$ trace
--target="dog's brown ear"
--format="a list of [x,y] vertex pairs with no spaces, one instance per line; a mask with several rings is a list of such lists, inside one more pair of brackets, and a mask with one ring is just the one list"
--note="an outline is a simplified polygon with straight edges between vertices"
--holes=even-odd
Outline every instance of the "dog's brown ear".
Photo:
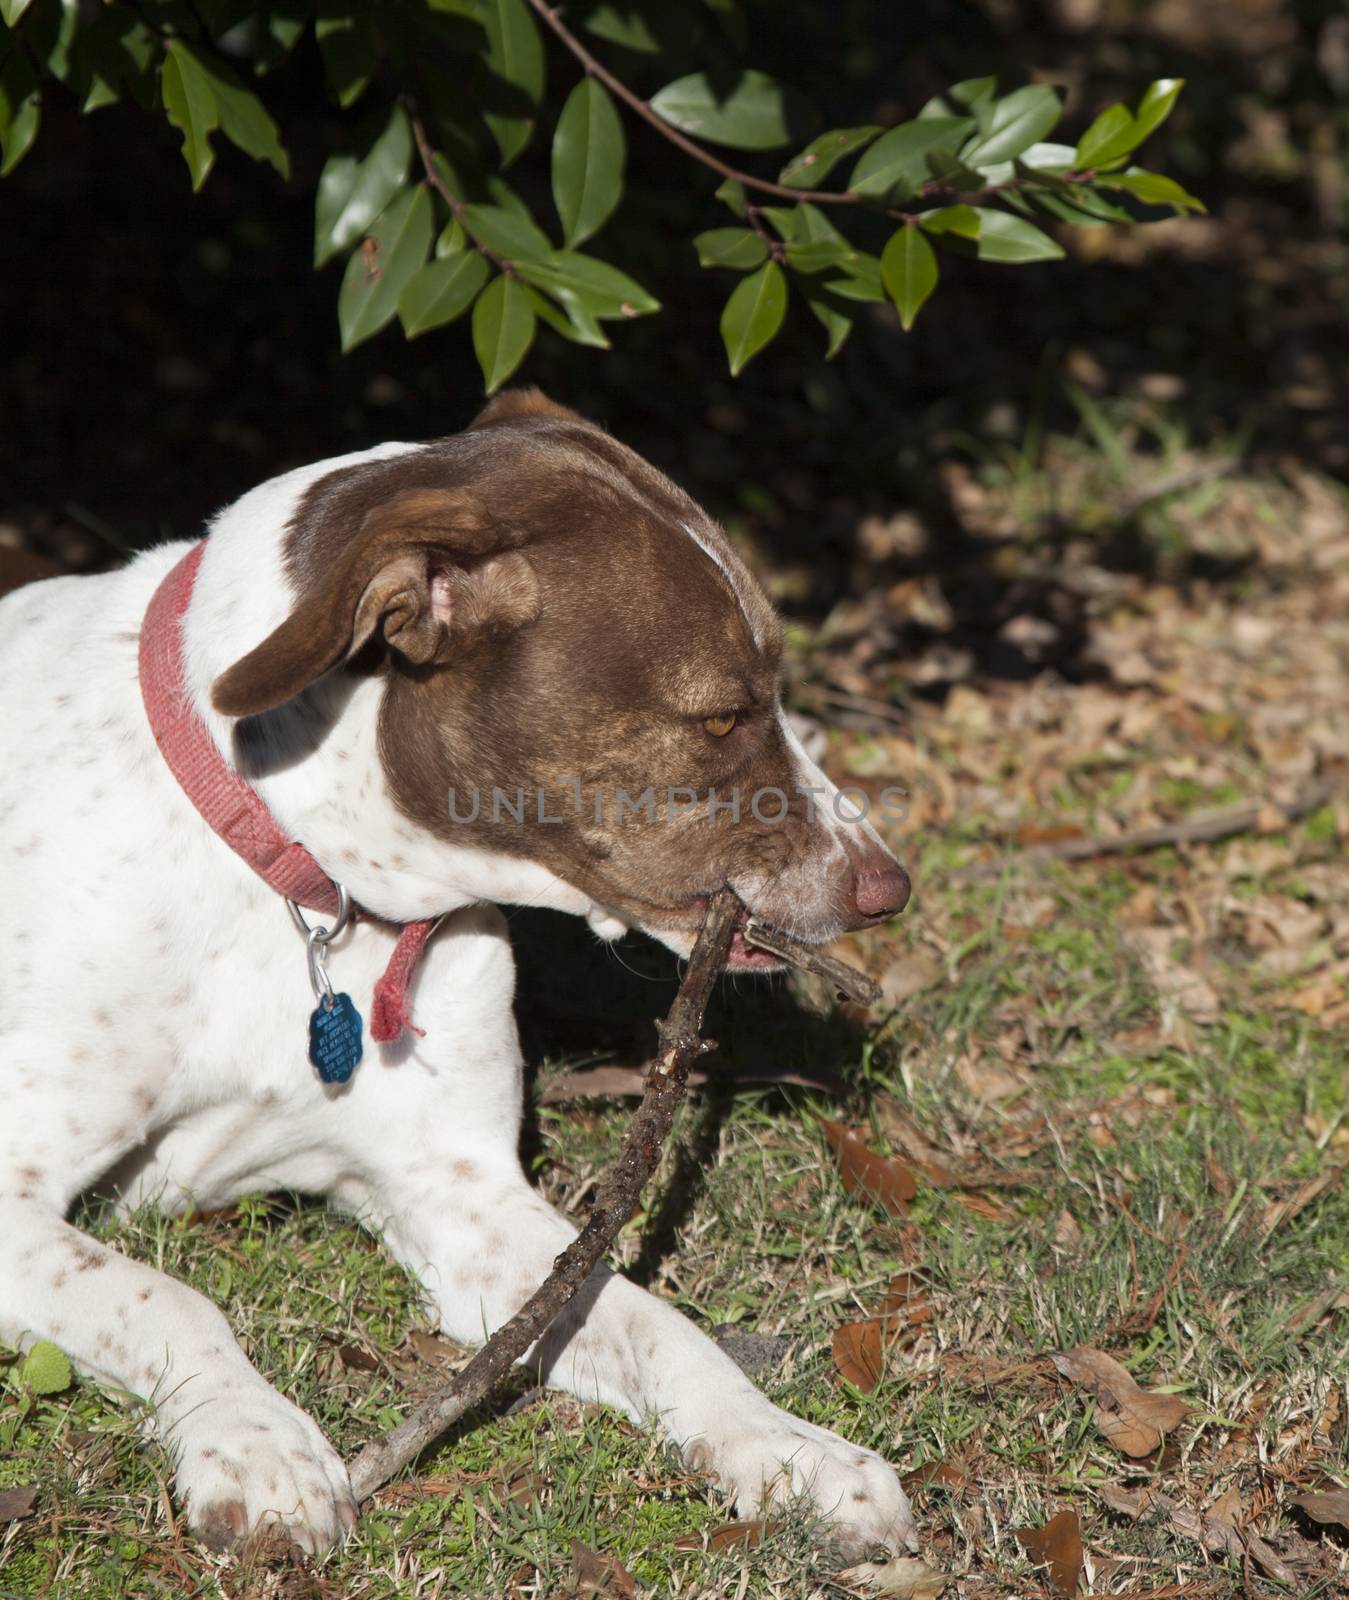
[[506,391],[498,395],[474,418],[471,427],[478,428],[515,418],[531,416],[550,416],[573,421],[582,421],[578,413],[551,400],[538,387],[529,386]]
[[212,686],[212,703],[217,711],[232,718],[255,715],[281,705],[377,637],[406,660],[423,666],[443,662],[482,637],[512,629],[532,620],[539,610],[537,580],[525,555],[502,545],[507,542],[472,498],[454,490],[423,489],[405,492],[367,512],[358,531],[325,572],[311,572],[296,608],[262,643],[222,674]]

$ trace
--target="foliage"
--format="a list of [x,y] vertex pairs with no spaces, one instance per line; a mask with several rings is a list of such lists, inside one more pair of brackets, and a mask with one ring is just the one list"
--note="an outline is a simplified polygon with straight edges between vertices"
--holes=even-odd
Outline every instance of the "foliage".
[[[908,330],[937,286],[943,252],[1013,265],[1055,259],[1064,252],[1041,224],[1101,225],[1203,209],[1175,180],[1130,164],[1134,152],[1173,110],[1181,79],[1151,83],[1133,104],[1106,107],[1074,146],[1050,141],[1064,109],[1056,89],[1035,83],[1000,94],[992,76],[960,81],[895,127],[870,124],[818,130],[822,119],[807,94],[750,65],[753,0],[581,0],[556,11],[544,0],[279,0],[259,8],[230,0],[115,0],[90,8],[71,0],[0,0],[0,172],[10,172],[37,140],[44,99],[62,87],[89,113],[127,98],[177,131],[194,190],[207,181],[224,141],[289,179],[286,85],[316,50],[336,116],[315,195],[315,266],[346,256],[337,307],[346,350],[398,320],[410,339],[471,313],[473,343],[489,392],[510,378],[543,324],[572,342],[608,349],[608,325],[660,309],[628,272],[583,248],[623,208],[673,233],[660,183],[646,172],[628,176],[625,117],[675,145],[689,161],[688,180],[711,168],[724,217],[692,240],[703,266],[740,274],[720,323],[733,374],[778,334],[793,296],[823,325],[832,357],[868,302],[892,301]],[[828,94],[834,7],[806,7],[818,46],[804,88]],[[788,153],[756,170],[731,165],[719,150]]]

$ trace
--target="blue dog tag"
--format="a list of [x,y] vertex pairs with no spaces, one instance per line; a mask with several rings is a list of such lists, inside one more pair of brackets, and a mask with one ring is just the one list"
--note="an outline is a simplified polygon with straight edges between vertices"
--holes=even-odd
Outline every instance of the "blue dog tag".
[[328,1004],[320,1003],[311,1015],[309,1027],[309,1058],[323,1083],[346,1083],[363,1056],[362,1020],[349,995],[337,992]]

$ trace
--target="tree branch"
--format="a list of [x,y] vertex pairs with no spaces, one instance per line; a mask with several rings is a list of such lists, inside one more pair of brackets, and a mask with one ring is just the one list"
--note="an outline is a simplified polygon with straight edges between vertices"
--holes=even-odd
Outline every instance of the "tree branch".
[[463,227],[475,249],[507,277],[517,277],[513,263],[499,256],[476,239],[463,223],[463,214],[466,208],[463,200],[452,192],[434,163],[435,152],[420,116],[409,104],[407,109],[415,141],[423,168],[426,183],[445,201],[453,216]]
[[[668,141],[696,161],[722,176],[757,192],[796,203],[829,204],[866,204],[870,198],[851,191],[807,190],[792,188],[730,165],[665,121],[648,103],[609,70],[563,22],[560,7],[550,5],[547,0],[528,0],[528,4],[584,69]],[[966,195],[933,179],[922,186],[920,196],[935,205],[982,203],[985,198],[1007,190],[1017,190],[1033,186],[1018,178]],[[1089,182],[1095,173],[1065,173],[1062,181],[1073,183]],[[889,213],[906,222],[918,220],[911,213]],[[751,217],[751,225],[760,230]]]
[[357,1501],[364,1501],[485,1396],[540,1337],[582,1286],[634,1211],[640,1191],[659,1161],[663,1144],[684,1094],[690,1063],[710,1047],[700,1039],[704,1011],[726,959],[740,905],[732,891],[724,888],[711,898],[682,983],[660,1032],[658,1054],[649,1066],[644,1097],[632,1119],[624,1149],[598,1191],[591,1216],[578,1236],[556,1259],[549,1276],[515,1315],[498,1329],[451,1384],[419,1405],[393,1430],[367,1444],[351,1464],[351,1482]]

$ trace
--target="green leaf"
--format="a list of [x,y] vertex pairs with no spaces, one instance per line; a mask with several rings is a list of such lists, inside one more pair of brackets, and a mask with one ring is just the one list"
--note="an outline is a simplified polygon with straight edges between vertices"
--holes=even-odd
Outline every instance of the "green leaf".
[[631,318],[660,310],[659,302],[630,277],[607,263],[577,252],[550,251],[545,258],[519,262],[520,275],[558,299],[569,309],[574,304],[591,316],[601,319]]
[[13,28],[23,14],[31,4],[31,0],[0,0],[0,18],[8,28]]
[[736,215],[743,218],[747,215],[748,200],[744,184],[739,179],[727,178],[714,192],[714,197],[720,200]]
[[980,213],[969,205],[956,204],[920,215],[921,226],[929,233],[935,235],[950,233],[968,239],[977,239],[980,227]]
[[419,268],[406,283],[398,299],[398,312],[406,337],[410,339],[433,328],[447,324],[466,312],[491,275],[488,263],[480,252],[469,249],[429,262]]
[[858,251],[851,254],[845,264],[846,277],[828,281],[822,286],[833,294],[848,300],[866,302],[883,302],[886,298],[879,260],[870,254]]
[[[481,20],[488,41],[485,57],[490,73],[536,108],[541,102],[545,85],[546,65],[542,40],[525,0],[481,0]],[[509,166],[527,145],[535,124],[532,117],[515,114],[511,112],[484,111],[484,117],[499,147],[503,166]]]
[[1016,91],[994,102],[987,124],[959,154],[968,166],[983,169],[1000,162],[1008,161],[1027,150],[1056,126],[1062,114],[1061,102],[1053,89],[1044,85],[1031,85]]
[[314,264],[318,268],[361,238],[405,182],[412,151],[412,135],[408,120],[402,109],[395,107],[384,129],[361,161],[349,156],[330,157],[319,178],[316,202]]
[[197,52],[178,37],[168,41],[161,71],[161,85],[165,109],[171,123],[183,133],[183,152],[192,176],[194,189],[200,189],[215,160],[210,138],[217,128],[234,144],[248,154],[273,166],[284,179],[289,173],[289,159],[280,144],[277,127],[256,95],[241,86],[221,63]]
[[31,147],[37,135],[40,119],[40,94],[36,77],[25,55],[15,49],[0,66],[0,177],[10,173]]
[[69,1360],[59,1347],[49,1341],[39,1341],[33,1344],[17,1368],[17,1379],[36,1395],[47,1395],[59,1393],[69,1387],[73,1379]]
[[511,261],[546,256],[552,248],[550,240],[532,220],[504,207],[482,204],[469,204],[462,209],[462,220],[469,233],[480,243],[495,254]]
[[492,281],[479,297],[474,307],[472,323],[473,344],[488,394],[495,392],[516,370],[529,350],[536,332],[536,314],[530,302],[526,285],[500,274]]
[[973,118],[946,118],[934,117],[902,124],[892,129],[867,149],[855,167],[849,187],[854,193],[885,198],[903,198],[915,194],[928,177],[927,154],[936,149],[952,152],[975,126]]
[[794,270],[808,275],[837,268],[847,271],[850,260],[860,257],[861,253],[853,249],[845,239],[812,241],[802,244],[790,243],[787,248],[787,258]]
[[787,301],[786,283],[782,271],[775,262],[768,261],[755,273],[738,284],[724,308],[720,322],[720,329],[729,360],[731,375],[737,376],[748,362],[777,335],[784,319]]
[[1110,175],[1097,180],[1098,186],[1115,189],[1123,189],[1145,204],[1171,206],[1178,215],[1189,211],[1204,213],[1206,208],[1201,200],[1190,194],[1178,183],[1169,177],[1139,168],[1131,168],[1127,173]]
[[1074,165],[1083,169],[1093,169],[1108,165],[1121,159],[1129,153],[1139,141],[1135,134],[1135,122],[1129,110],[1123,104],[1114,104],[1100,113],[1082,136],[1076,148]]
[[343,109],[351,106],[365,90],[378,57],[378,44],[373,8],[359,0],[319,0],[315,30],[328,89]]
[[1061,247],[1030,222],[1002,211],[988,209],[981,211],[977,254],[980,259],[1015,264],[1063,258],[1064,252]]
[[825,178],[838,162],[868,144],[884,130],[878,126],[870,125],[844,129],[836,129],[819,136],[781,170],[778,181],[785,186],[807,190],[815,187]]
[[647,19],[632,8],[631,0],[623,0],[616,4],[600,4],[587,11],[583,24],[588,31],[603,39],[639,53],[658,53],[662,47]]
[[708,141],[743,149],[759,150],[777,148],[789,142],[812,118],[803,97],[762,72],[745,69],[728,89],[716,87],[705,73],[692,74],[666,85],[650,101],[651,108],[664,120],[685,133]]
[[935,252],[919,227],[909,224],[896,231],[887,244],[881,258],[881,270],[884,287],[899,312],[902,327],[906,332],[911,329],[921,308],[936,287],[939,271]]
[[81,110],[87,113],[118,100],[123,89],[128,89],[143,109],[149,110],[159,103],[158,61],[160,46],[155,34],[119,6],[105,4],[79,31],[73,47],[71,86],[82,99]]
[[1158,79],[1150,84],[1141,97],[1134,111],[1135,126],[1139,131],[1139,144],[1168,118],[1184,85],[1185,79]]
[[830,240],[843,240],[843,236],[830,220],[824,211],[815,205],[805,202],[796,206],[796,225],[794,241],[802,244]]
[[434,231],[433,209],[429,192],[420,186],[402,191],[377,220],[362,245],[351,253],[339,294],[338,311],[342,348],[345,353],[380,330],[396,315],[404,288],[428,257]]
[[564,243],[570,248],[597,233],[616,207],[622,194],[626,147],[622,121],[606,89],[595,79],[587,76],[572,89],[559,118],[552,147],[552,189],[563,228]]
[[171,124],[179,129],[183,136],[182,150],[190,171],[193,189],[200,190],[215,160],[209,137],[219,127],[219,113],[209,77],[203,72],[197,59],[180,39],[170,40],[161,69],[161,83],[165,112]]
[[570,342],[602,349],[611,349],[611,343],[600,326],[598,320],[573,303],[560,308],[530,285],[526,290],[530,306],[537,318]]
[[948,152],[940,149],[927,151],[926,158],[927,165],[933,179],[945,187],[963,192],[972,192],[985,188],[987,181],[985,177]]
[[826,330],[828,337],[826,360],[832,360],[842,348],[853,328],[855,313],[851,305],[823,285],[809,284],[803,286],[803,293],[809,308]]
[[750,228],[725,227],[706,231],[695,237],[692,242],[702,268],[725,267],[747,272],[760,265],[767,258],[767,248],[762,238]]

